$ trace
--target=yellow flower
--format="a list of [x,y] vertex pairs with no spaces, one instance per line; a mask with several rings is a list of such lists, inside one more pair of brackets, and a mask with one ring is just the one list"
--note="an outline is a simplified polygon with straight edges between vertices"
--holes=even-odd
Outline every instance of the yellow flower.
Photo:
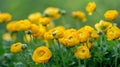
[[110,29],[108,28],[112,27],[112,23],[101,20],[100,22],[95,24],[95,28],[99,31],[101,31],[105,33],[106,33],[107,29]]
[[12,16],[8,13],[0,13],[0,23],[10,21]]
[[35,50],[32,56],[33,61],[37,63],[36,64],[44,63],[49,61],[49,60],[52,56],[52,55],[51,51],[47,48],[49,47],[42,46],[40,47],[39,47],[36,49]]
[[86,21],[86,17],[84,13],[81,11],[77,11],[72,13],[72,17],[77,18],[81,20],[83,21],[81,22],[85,22]]
[[75,56],[80,59],[84,60],[85,59],[90,58],[90,53],[89,49],[85,46],[79,46],[76,52],[75,51]]
[[120,34],[120,29],[118,27],[114,26],[113,26],[107,30],[107,39],[109,40],[113,40],[114,39],[119,38]]
[[65,29],[63,26],[59,26],[57,27],[56,27],[52,29],[45,33],[44,38],[48,40],[51,39],[55,39],[53,38],[57,39],[63,37],[64,34],[63,33]]
[[11,32],[13,32],[17,31],[16,26],[15,28],[17,21],[11,21],[13,22],[9,22],[6,26],[6,29]]
[[74,46],[79,43],[79,39],[75,29],[68,29],[70,30],[66,30],[63,37],[59,39],[60,43],[68,47],[70,47]]
[[98,39],[99,35],[96,30],[95,30],[91,32],[91,37],[96,39],[97,37]]
[[25,31],[29,29],[31,24],[32,23],[28,20],[21,20],[17,22],[15,26],[15,27],[17,30],[18,31]]
[[54,28],[55,25],[54,24],[51,20],[46,26],[46,29],[49,30],[53,28]]
[[3,33],[2,39],[7,41],[11,41],[12,39],[11,35],[9,34],[11,33],[5,33],[4,35]]
[[31,24],[30,28],[28,29],[32,31],[33,38],[34,37],[39,37],[37,38],[42,37],[43,37],[45,32],[46,32],[46,31],[45,27],[41,25]]
[[93,11],[94,12],[96,8],[96,3],[94,2],[89,2],[86,7],[86,11],[88,12],[88,15],[92,15]]
[[39,20],[42,16],[41,13],[37,12],[35,13],[33,13],[28,16],[28,18],[31,22],[35,24],[39,24]]
[[88,42],[83,43],[83,45],[89,48],[90,49],[91,49],[94,43],[88,41]]
[[58,8],[50,7],[48,8],[44,11],[45,16],[46,15],[48,15],[48,17],[55,19],[56,19],[60,18],[61,14],[60,16],[59,9]]
[[50,23],[51,19],[50,21],[50,18],[44,17],[45,18],[40,18],[39,21],[39,23],[46,26],[46,25]]
[[118,16],[118,11],[116,10],[109,10],[105,12],[104,16],[106,20],[115,20]]
[[86,25],[78,30],[81,31],[79,30],[84,31],[88,31],[90,33],[95,30],[93,29],[95,28],[90,27],[92,26]]
[[30,42],[32,39],[34,37],[28,34],[27,33],[24,37],[24,41],[26,42]]
[[12,53],[17,53],[22,51],[22,47],[21,49],[22,43],[18,42],[19,43],[12,44],[10,50]]
[[83,42],[87,41],[90,37],[90,33],[88,31],[84,30],[79,30],[78,29],[77,34],[78,32],[79,42]]

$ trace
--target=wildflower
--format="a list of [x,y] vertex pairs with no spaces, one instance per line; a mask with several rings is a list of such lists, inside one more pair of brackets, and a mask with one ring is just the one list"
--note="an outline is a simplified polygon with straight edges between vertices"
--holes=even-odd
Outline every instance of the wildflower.
[[99,35],[96,30],[95,30],[91,32],[91,37],[96,39],[97,37],[98,39]]
[[68,47],[70,47],[74,46],[79,43],[79,39],[75,29],[68,29],[70,30],[66,30],[64,33],[64,36],[63,37],[59,39],[60,43]]
[[46,26],[46,25],[50,23],[51,19],[50,21],[50,18],[44,17],[45,18],[40,18],[39,21],[39,23]]
[[32,39],[33,38],[32,35],[26,34],[24,37],[24,41],[26,42],[30,42]]
[[120,29],[118,27],[114,26],[113,26],[107,30],[107,39],[109,40],[113,40],[114,39],[119,38],[120,34]]
[[86,21],[86,17],[84,13],[81,11],[77,11],[72,13],[72,17],[82,20],[82,22],[85,22]]
[[0,23],[6,22],[10,21],[12,16],[8,13],[0,13]]
[[3,33],[2,39],[7,41],[11,41],[12,39],[11,35],[9,34],[11,33],[5,33],[4,35]]
[[93,11],[94,12],[96,8],[96,3],[94,2],[89,2],[86,7],[86,11],[88,12],[88,15],[92,15]]
[[93,29],[95,28],[90,27],[92,26],[86,25],[78,30],[81,31],[79,30],[84,31],[88,31],[90,33],[95,30]]
[[110,29],[108,28],[112,27],[112,23],[101,20],[100,22],[95,24],[95,28],[99,31],[101,31],[105,33],[106,33],[107,29]]
[[52,29],[45,33],[44,38],[47,39],[55,39],[53,38],[57,39],[63,37],[63,33],[65,29],[63,26],[59,26],[57,27],[56,27]]
[[111,20],[111,21],[116,19],[118,16],[118,11],[116,10],[109,10],[105,12],[104,16],[106,20]]
[[37,38],[42,37],[43,37],[45,32],[46,32],[46,31],[45,27],[41,25],[31,24],[30,28],[28,29],[32,31],[33,38],[34,37],[39,37]]
[[76,52],[75,51],[75,56],[80,59],[83,60],[89,58],[90,58],[90,53],[89,49],[85,46],[79,46]]
[[31,24],[32,23],[28,20],[21,20],[17,22],[15,26],[16,29],[17,27],[17,31],[25,31],[29,29]]
[[37,12],[35,13],[33,13],[28,16],[28,18],[31,22],[35,24],[39,24],[39,20],[42,16],[41,13]]
[[16,43],[11,45],[10,51],[13,53],[17,53],[22,51],[22,47],[21,49],[22,43],[18,42]]
[[32,56],[33,61],[37,62],[36,63],[36,64],[48,62],[51,57],[52,57],[52,53],[51,52],[47,47],[43,46],[36,48]]
[[84,30],[79,30],[78,29],[77,34],[78,32],[79,42],[84,42],[88,40],[90,36],[90,33],[88,31]]
[[59,13],[59,9],[58,8],[50,7],[48,8],[44,11],[44,15],[46,15],[51,18],[56,19],[60,18],[61,14]]
[[17,30],[15,26],[16,26],[17,21],[11,21],[13,22],[9,22],[6,26],[6,29],[11,32],[16,32]]

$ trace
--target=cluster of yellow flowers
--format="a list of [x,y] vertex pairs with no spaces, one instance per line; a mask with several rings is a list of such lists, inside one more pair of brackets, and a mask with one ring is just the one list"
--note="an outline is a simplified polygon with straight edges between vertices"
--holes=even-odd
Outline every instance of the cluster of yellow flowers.
[[[28,19],[13,21],[9,22],[6,26],[6,29],[11,32],[17,32],[22,31],[26,32],[33,37],[42,39],[46,41],[53,40],[58,40],[60,43],[61,44],[66,47],[71,47],[75,46],[80,43],[81,44],[74,53],[76,57],[82,59],[82,60],[85,59],[89,58],[91,56],[90,53],[90,49],[93,47],[91,46],[95,43],[91,40],[95,39],[94,40],[98,38],[100,35],[99,36],[98,32],[101,32],[106,35],[108,40],[111,40],[120,38],[120,29],[116,26],[114,25],[110,22],[101,20],[100,22],[95,24],[95,29],[92,27],[88,25],[86,25],[83,27],[78,29],[78,30],[73,28],[67,29],[65,27],[61,26],[54,27],[54,23],[52,21],[53,19],[57,19],[61,16],[65,14],[65,11],[57,8],[51,7],[49,8],[48,8],[44,11],[43,16],[41,13],[37,12],[29,15],[28,18]],[[34,60],[37,64],[41,63],[45,63],[46,62],[52,57],[52,53],[48,47],[44,46],[39,46],[41,47],[36,48],[32,56],[33,62]],[[104,16],[106,20],[115,20],[117,18],[118,14],[117,10],[107,10],[109,11],[105,12]],[[22,43],[18,42],[19,43],[12,44],[10,51],[14,53],[21,52],[23,50],[22,45]],[[85,14],[81,11],[76,11],[72,13],[72,16],[81,20],[84,22],[87,20]],[[89,2],[87,6],[86,5],[86,10],[90,16],[96,9],[96,5],[95,2]],[[7,13],[0,13],[0,22],[6,22],[11,20],[11,15]],[[9,38],[7,39],[10,39],[10,35]]]

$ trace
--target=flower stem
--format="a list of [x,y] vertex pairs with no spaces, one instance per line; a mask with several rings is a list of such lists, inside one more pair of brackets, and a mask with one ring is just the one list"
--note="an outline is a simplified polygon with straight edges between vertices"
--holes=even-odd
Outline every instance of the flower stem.
[[86,67],[86,60],[84,60],[84,67]]
[[82,60],[78,59],[78,67],[81,67],[81,61]]
[[65,64],[63,57],[63,55],[60,50],[62,50],[61,47],[61,46],[58,40],[56,39],[57,44],[58,48],[58,50],[60,54],[61,60],[62,58],[63,67],[66,67]]

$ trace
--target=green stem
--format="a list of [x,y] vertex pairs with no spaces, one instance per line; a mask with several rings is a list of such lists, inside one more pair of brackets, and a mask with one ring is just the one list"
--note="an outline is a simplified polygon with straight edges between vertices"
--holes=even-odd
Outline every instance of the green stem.
[[[117,67],[117,63],[118,55],[118,50],[116,46],[116,50],[115,53],[116,51],[115,63],[115,67]],[[115,45],[117,46],[119,42],[116,40],[115,42],[117,43]]]
[[[100,42],[100,49],[103,55],[102,47],[103,45],[103,35],[101,35],[100,39],[101,37]],[[103,56],[101,56],[100,67],[102,67],[102,60]]]
[[86,67],[86,58],[84,61],[84,67]]
[[81,67],[81,61],[82,60],[78,59],[78,67]]
[[61,60],[62,58],[63,67],[66,67],[65,64],[63,57],[64,57],[60,50],[62,50],[61,47],[61,46],[58,40],[56,39],[57,44],[58,48],[58,50],[60,54]]

